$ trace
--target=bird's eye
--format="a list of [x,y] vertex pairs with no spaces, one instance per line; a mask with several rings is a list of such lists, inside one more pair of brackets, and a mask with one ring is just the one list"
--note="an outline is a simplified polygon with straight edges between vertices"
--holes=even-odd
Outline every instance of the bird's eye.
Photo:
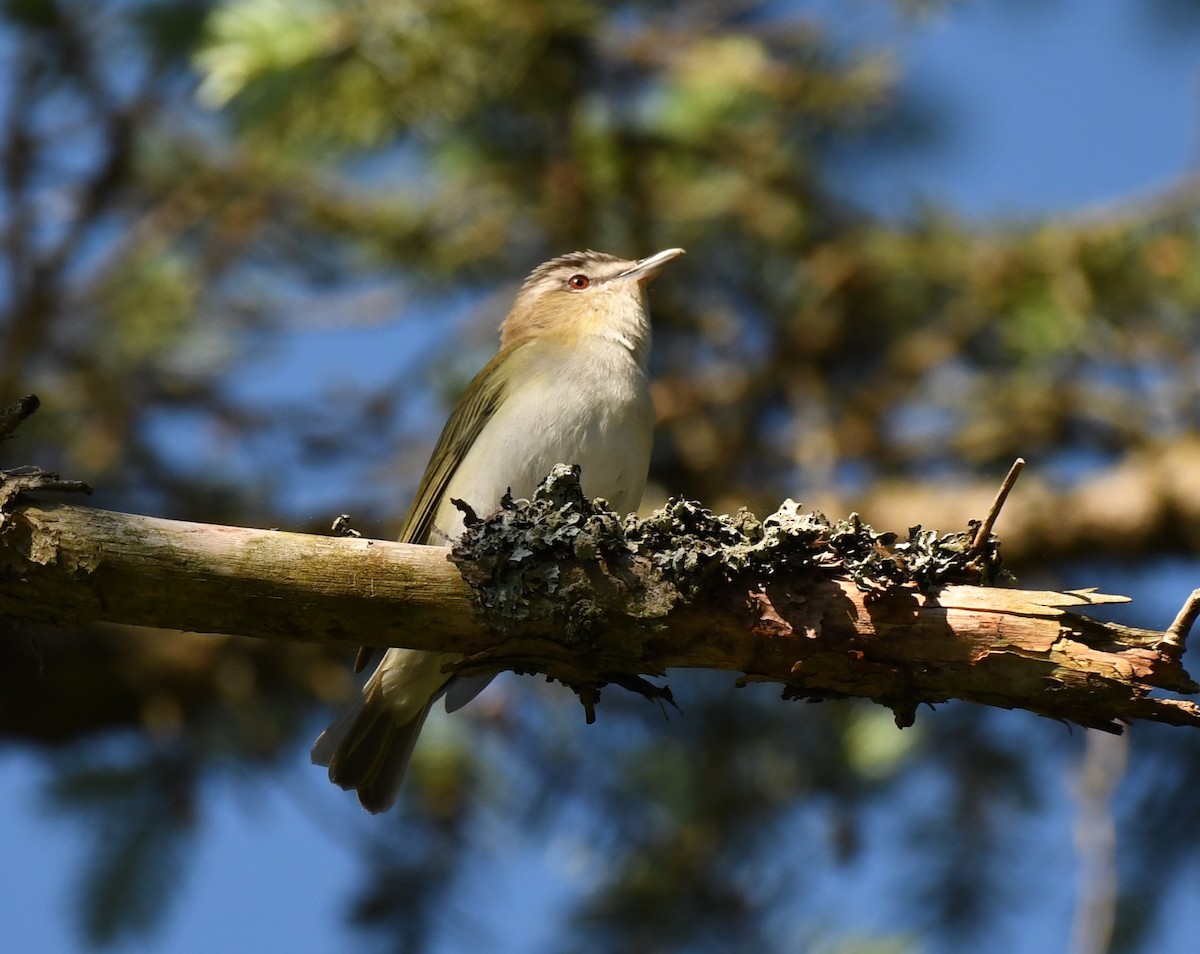
[[580,290],[588,288],[591,283],[591,279],[586,275],[581,273],[571,276],[567,281],[567,285],[573,289]]

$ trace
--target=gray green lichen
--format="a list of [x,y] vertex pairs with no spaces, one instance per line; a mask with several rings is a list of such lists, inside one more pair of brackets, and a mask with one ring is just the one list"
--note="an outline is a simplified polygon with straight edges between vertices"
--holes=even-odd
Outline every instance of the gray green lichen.
[[977,555],[970,552],[976,525],[963,532],[943,535],[914,526],[905,538],[875,531],[855,514],[834,522],[819,513],[805,513],[790,499],[762,521],[744,509],[733,515],[718,516],[694,502],[674,498],[646,518],[620,517],[602,500],[589,500],[581,491],[579,467],[557,466],[528,501],[505,497],[498,511],[481,519],[463,504],[467,527],[450,556],[475,589],[488,619],[503,628],[504,621],[563,617],[569,634],[590,630],[612,612],[652,621],[665,615],[675,603],[699,599],[713,584],[740,576],[762,577],[781,572],[809,572],[817,578],[847,578],[868,593],[880,595],[907,585],[929,591],[950,583],[986,584],[1006,579],[995,538],[990,536]]

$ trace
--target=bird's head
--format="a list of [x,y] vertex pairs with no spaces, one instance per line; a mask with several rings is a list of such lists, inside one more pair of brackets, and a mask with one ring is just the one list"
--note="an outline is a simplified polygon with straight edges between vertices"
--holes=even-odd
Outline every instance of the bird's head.
[[644,365],[650,334],[645,301],[645,286],[670,262],[684,253],[683,249],[673,247],[640,260],[625,260],[609,254],[592,251],[575,252],[555,258],[535,268],[523,284],[501,329],[501,349],[531,339],[551,340],[571,344],[592,336],[622,344]]

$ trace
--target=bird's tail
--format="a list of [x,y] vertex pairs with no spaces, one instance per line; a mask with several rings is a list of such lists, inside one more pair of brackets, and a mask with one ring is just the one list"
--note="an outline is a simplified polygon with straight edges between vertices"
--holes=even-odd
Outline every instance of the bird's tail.
[[388,810],[396,799],[417,740],[433,702],[433,697],[415,714],[385,704],[379,692],[367,692],[361,696],[318,737],[311,751],[312,763],[328,767],[330,780],[345,790],[356,790],[361,804],[368,812],[377,813]]

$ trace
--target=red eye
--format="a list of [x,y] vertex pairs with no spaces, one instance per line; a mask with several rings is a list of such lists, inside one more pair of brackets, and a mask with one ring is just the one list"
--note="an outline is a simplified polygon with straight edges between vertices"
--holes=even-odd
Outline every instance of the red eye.
[[591,285],[591,280],[587,275],[580,273],[572,276],[567,280],[567,284],[572,288],[578,290],[582,290],[587,288]]

